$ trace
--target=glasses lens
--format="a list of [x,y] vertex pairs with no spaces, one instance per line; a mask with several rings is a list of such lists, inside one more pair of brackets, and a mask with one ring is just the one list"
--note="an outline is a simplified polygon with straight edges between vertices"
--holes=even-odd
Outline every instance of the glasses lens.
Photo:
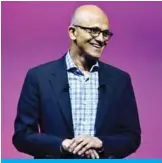
[[105,38],[109,38],[114,34],[112,33],[108,30],[104,31],[103,30],[103,35]]
[[91,34],[94,36],[98,36],[100,33],[101,32],[99,28],[91,28]]
[[109,32],[110,31],[106,30],[102,32],[104,37],[107,38],[109,37]]
[[101,29],[97,27],[85,27],[77,25],[73,25],[76,27],[78,27],[82,29],[87,31],[88,32],[94,37],[98,37],[100,34],[101,33],[102,33],[104,38],[107,39],[108,39],[114,34],[112,33],[108,30],[101,31]]

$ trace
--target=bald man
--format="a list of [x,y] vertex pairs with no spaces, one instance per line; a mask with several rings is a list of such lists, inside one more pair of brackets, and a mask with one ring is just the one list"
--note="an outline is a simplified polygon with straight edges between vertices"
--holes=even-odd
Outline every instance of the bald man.
[[61,59],[35,67],[29,70],[26,76],[22,89],[17,110],[17,115],[15,121],[15,131],[13,137],[13,143],[17,150],[38,158],[122,158],[126,157],[136,151],[140,144],[141,136],[141,132],[136,102],[129,74],[119,69],[102,62],[99,59],[104,49],[109,42],[113,34],[110,30],[110,26],[109,21],[105,13],[99,7],[92,5],[85,5],[77,8],[72,18],[71,23],[68,29],[69,35],[71,41],[69,49],[65,55]]

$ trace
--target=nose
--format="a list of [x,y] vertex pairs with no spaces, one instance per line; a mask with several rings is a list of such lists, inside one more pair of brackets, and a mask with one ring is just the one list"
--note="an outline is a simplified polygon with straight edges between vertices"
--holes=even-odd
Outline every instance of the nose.
[[95,38],[96,42],[98,42],[100,46],[106,46],[107,45],[107,41],[105,40],[102,32]]
[[100,33],[95,39],[98,41],[103,43],[104,42],[104,38],[102,32],[100,32]]

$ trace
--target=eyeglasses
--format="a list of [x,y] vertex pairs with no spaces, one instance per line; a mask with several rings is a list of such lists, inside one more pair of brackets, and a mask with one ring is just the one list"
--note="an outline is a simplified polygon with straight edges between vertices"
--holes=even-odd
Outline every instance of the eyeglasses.
[[78,25],[73,25],[74,27],[78,27],[82,29],[87,31],[87,32],[91,34],[92,37],[98,37],[100,34],[101,32],[102,34],[105,40],[106,39],[110,39],[113,35],[113,33],[108,30],[103,30],[103,32],[100,28],[96,27],[85,27]]

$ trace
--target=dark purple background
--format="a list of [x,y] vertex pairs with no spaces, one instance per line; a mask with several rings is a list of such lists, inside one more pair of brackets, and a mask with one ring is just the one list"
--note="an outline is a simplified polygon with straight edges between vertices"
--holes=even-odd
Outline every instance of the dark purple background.
[[139,112],[142,130],[142,144],[136,153],[130,156],[133,158],[162,158],[162,123],[161,119],[162,115],[162,2],[79,2],[2,2],[2,158],[31,158],[25,154],[21,154],[15,150],[12,144],[13,124],[16,113],[16,108],[20,92],[27,70],[32,67],[45,62],[59,58],[68,50],[69,40],[67,30],[72,14],[77,6],[84,4],[95,4],[100,6],[109,15],[112,30],[114,35],[101,58],[105,62],[118,67],[130,73],[135,91]]

